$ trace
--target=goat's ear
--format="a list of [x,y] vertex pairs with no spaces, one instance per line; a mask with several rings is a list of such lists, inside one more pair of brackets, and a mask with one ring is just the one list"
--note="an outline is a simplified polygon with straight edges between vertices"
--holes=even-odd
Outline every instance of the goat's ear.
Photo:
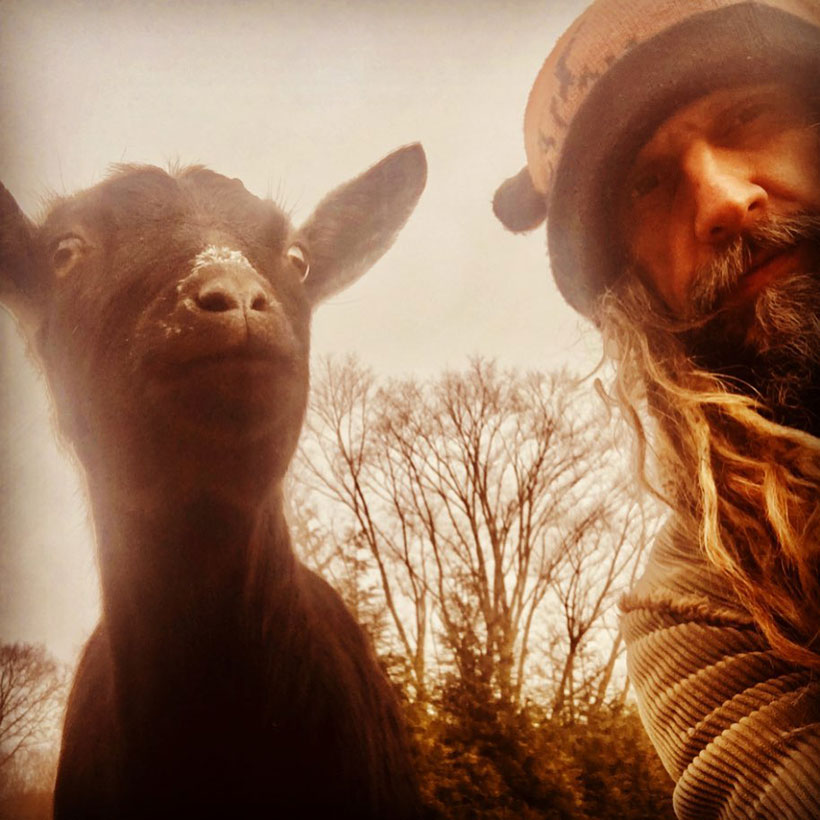
[[546,216],[546,202],[543,194],[539,193],[534,187],[526,165],[521,171],[501,184],[494,195],[493,204],[493,210],[496,216],[508,230],[518,233],[530,231],[542,223]]
[[426,183],[426,157],[420,144],[416,143],[397,150],[359,176],[337,188],[325,197],[299,232],[308,252],[310,269],[304,284],[313,305],[351,284],[370,268],[389,248],[414,209]]
[[8,307],[23,325],[29,327],[36,321],[37,315],[38,268],[36,248],[34,237],[35,229],[33,223],[25,216],[8,190],[0,182],[0,303]]

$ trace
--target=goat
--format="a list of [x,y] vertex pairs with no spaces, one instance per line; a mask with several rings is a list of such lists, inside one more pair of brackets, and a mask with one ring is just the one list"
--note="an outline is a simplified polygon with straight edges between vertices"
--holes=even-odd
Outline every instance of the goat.
[[397,700],[363,633],[334,590],[295,558],[283,511],[282,483],[303,422],[308,392],[309,326],[312,306],[356,280],[388,249],[416,205],[427,179],[424,151],[418,144],[403,147],[325,197],[299,231],[273,202],[255,197],[239,182],[196,165],[170,174],[153,166],[122,166],[100,184],[54,204],[40,225],[30,222],[4,186],[0,192],[0,299],[18,317],[46,374],[61,432],[71,443],[84,469],[95,527],[103,603],[101,620],[84,648],[67,706],[54,799],[56,820],[161,816],[409,818],[419,816],[419,798]]

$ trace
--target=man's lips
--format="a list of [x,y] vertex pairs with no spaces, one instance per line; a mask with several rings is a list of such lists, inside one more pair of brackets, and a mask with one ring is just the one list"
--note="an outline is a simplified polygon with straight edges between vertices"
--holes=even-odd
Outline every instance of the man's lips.
[[737,285],[725,300],[724,305],[730,307],[749,301],[768,285],[773,282],[798,271],[807,259],[807,246],[805,242],[793,246],[764,249],[753,255],[751,264],[747,272],[742,276]]

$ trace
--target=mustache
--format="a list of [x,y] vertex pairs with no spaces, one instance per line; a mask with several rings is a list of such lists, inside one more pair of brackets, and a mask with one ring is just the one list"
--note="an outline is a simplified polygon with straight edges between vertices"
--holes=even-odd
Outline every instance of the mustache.
[[804,241],[820,241],[820,213],[800,212],[788,216],[772,217],[759,223],[731,241],[708,263],[696,271],[689,289],[689,301],[695,318],[705,318],[719,310],[722,303],[736,288],[741,280],[749,271],[755,261],[794,246]]

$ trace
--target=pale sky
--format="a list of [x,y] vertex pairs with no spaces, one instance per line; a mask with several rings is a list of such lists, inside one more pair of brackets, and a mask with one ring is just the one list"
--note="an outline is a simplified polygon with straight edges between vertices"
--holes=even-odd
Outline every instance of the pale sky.
[[[37,217],[48,193],[70,193],[98,182],[114,162],[201,163],[243,182],[254,194],[271,196],[291,210],[298,225],[327,191],[363,170],[399,145],[421,140],[428,156],[429,178],[419,206],[393,248],[359,283],[319,308],[313,323],[313,354],[354,352],[381,376],[428,375],[465,366],[470,355],[481,354],[518,368],[591,370],[600,354],[597,335],[562,302],[548,273],[543,227],[526,237],[507,234],[492,215],[490,204],[495,187],[524,164],[521,121],[530,85],[556,38],[587,3],[583,0],[477,0],[457,2],[397,2],[388,0],[229,2],[119,2],[0,0],[0,177],[30,217]],[[41,641],[60,657],[72,661],[96,621],[99,606],[92,537],[77,471],[54,442],[45,391],[28,361],[12,319],[0,309],[0,641]]]

